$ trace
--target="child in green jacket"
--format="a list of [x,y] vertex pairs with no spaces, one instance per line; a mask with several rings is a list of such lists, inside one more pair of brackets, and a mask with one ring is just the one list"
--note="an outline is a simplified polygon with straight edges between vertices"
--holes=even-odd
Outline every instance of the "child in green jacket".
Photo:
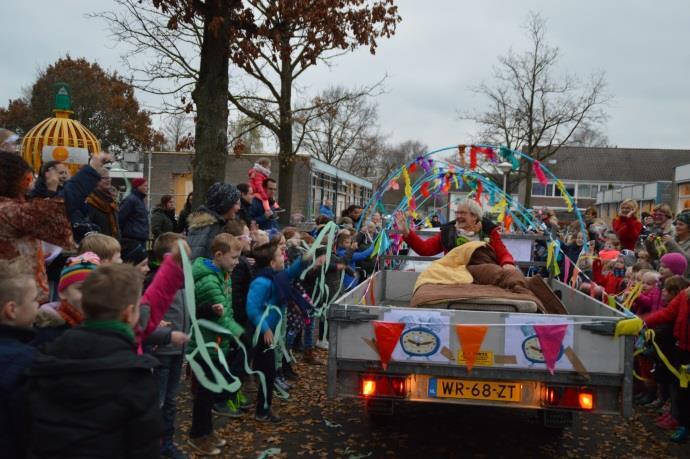
[[[233,318],[231,272],[238,263],[242,245],[238,239],[226,233],[221,233],[214,238],[211,244],[212,260],[201,257],[195,259],[192,270],[195,287],[195,298],[197,306],[197,318],[210,320],[227,329],[238,339],[244,332],[244,328]],[[198,453],[205,455],[219,455],[221,447],[225,445],[226,441],[217,437],[213,432],[212,413],[235,417],[242,414],[238,410],[232,409],[226,402],[214,407],[217,395],[196,382],[196,388],[193,404],[193,415],[188,444]],[[202,336],[205,343],[217,343],[217,351],[209,350],[211,356],[217,358],[217,352],[227,353],[231,338],[202,328]],[[209,376],[211,371],[201,360],[196,360]],[[196,347],[196,338],[191,338],[189,349],[191,353]],[[213,365],[223,371],[220,363]]]

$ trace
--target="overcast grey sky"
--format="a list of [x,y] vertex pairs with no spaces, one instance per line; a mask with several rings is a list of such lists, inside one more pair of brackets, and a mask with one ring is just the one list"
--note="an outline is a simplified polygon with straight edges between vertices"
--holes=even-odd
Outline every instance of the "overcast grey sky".
[[[382,132],[390,134],[391,141],[419,140],[434,148],[471,141],[476,128],[472,123],[458,121],[457,110],[481,110],[483,100],[469,91],[469,87],[489,78],[499,55],[505,54],[511,47],[516,51],[524,49],[526,43],[521,27],[529,10],[539,11],[548,22],[547,42],[561,51],[560,69],[585,77],[598,69],[606,72],[609,92],[615,97],[606,110],[610,118],[604,128],[611,144],[628,147],[667,148],[690,148],[690,33],[690,0],[647,1],[543,0],[500,1],[398,0],[402,21],[393,39],[381,40],[376,56],[361,50],[338,59],[334,68],[317,67],[306,73],[300,83],[313,93],[335,84],[347,86],[371,83],[388,74],[387,93],[377,98]],[[99,62],[105,68],[122,70],[119,57],[125,49],[112,41],[103,22],[85,17],[87,13],[114,8],[111,0],[28,0],[5,2],[1,36],[4,45],[0,83],[0,104],[4,106],[8,99],[20,97],[22,88],[33,83],[37,70],[68,54]],[[156,104],[158,100],[148,94],[138,94],[143,104]]]

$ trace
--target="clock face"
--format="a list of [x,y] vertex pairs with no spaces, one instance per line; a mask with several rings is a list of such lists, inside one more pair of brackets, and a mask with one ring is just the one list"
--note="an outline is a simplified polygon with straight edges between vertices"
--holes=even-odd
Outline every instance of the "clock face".
[[[525,356],[530,362],[537,363],[545,363],[544,356],[537,336],[530,336],[525,339],[522,344],[522,349]],[[562,356],[564,351],[562,345],[558,356],[556,360],[557,362]]]
[[434,354],[439,350],[440,344],[440,338],[430,329],[423,327],[414,327],[404,331],[400,338],[400,343],[403,351],[410,356],[429,356]]

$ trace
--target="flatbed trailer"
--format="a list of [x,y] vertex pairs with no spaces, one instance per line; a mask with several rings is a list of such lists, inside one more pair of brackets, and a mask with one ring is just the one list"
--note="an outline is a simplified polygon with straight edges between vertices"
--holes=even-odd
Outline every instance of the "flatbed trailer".
[[[419,272],[382,270],[336,300],[329,310],[328,396],[359,399],[370,414],[391,414],[400,404],[421,403],[489,406],[538,411],[547,427],[561,428],[570,425],[577,413],[615,413],[627,418],[632,415],[633,355],[634,337],[613,337],[614,324],[625,316],[621,312],[555,279],[548,280],[551,290],[560,296],[569,313],[564,315],[513,312],[503,304],[497,311],[485,302],[466,301],[461,305],[454,304],[412,308],[408,307]],[[549,372],[534,325],[567,325],[553,373]],[[383,368],[376,341],[373,322],[404,323],[405,327],[394,349],[387,367]],[[467,370],[456,325],[488,326],[472,371]]]

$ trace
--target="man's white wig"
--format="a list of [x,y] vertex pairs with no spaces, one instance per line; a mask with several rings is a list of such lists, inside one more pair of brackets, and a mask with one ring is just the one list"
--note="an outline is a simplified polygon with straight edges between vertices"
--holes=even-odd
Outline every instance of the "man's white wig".
[[479,203],[472,199],[468,199],[466,198],[459,202],[456,209],[465,208],[472,214],[477,217],[480,222],[483,217],[483,210]]

